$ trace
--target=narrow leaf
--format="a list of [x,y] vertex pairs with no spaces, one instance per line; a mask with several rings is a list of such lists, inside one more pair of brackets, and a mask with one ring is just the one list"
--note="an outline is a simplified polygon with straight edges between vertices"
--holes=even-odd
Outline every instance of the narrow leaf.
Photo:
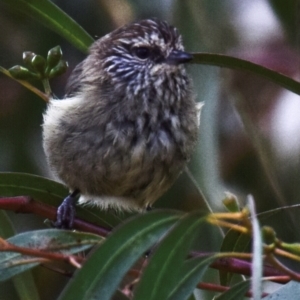
[[195,287],[201,280],[201,279],[208,267],[216,258],[214,255],[210,257],[199,257],[191,259],[185,262],[181,270],[181,275],[174,290],[171,293],[168,299],[171,300],[178,300],[187,299],[187,298],[195,288]]
[[[181,269],[183,265],[193,240],[198,233],[197,229],[204,221],[203,214],[196,212],[197,213],[188,214],[180,220],[170,233],[163,239],[157,250],[153,253],[149,263],[143,274],[139,284],[135,292],[134,300],[145,300],[168,299],[168,297],[175,288],[181,276]],[[187,290],[184,299],[190,295],[195,287],[194,285],[191,290]]]
[[[11,172],[9,173],[0,173],[0,197],[21,196],[19,195],[30,196],[39,202],[45,203],[56,207],[60,205],[63,200],[69,193],[67,187],[60,183],[43,177],[24,173],[15,173]],[[95,206],[91,207],[86,206],[82,207],[78,206],[76,210],[77,216],[100,226],[113,227],[120,223],[124,219],[128,217],[129,213],[124,213],[118,216],[115,214],[106,212],[100,209]]]
[[[222,242],[221,248],[220,251],[223,252],[229,252],[233,251],[235,245],[238,239],[241,235],[241,233],[234,230],[229,230],[226,234]],[[228,272],[223,270],[219,270],[219,274],[220,284],[224,286],[229,285],[233,275],[231,272]]]
[[18,299],[21,300],[29,300],[27,299],[34,300],[39,300],[40,298],[34,279],[31,273],[31,271],[27,271],[22,274],[20,274],[16,276],[12,279],[17,292],[19,297]]
[[246,293],[249,289],[251,281],[249,280],[245,280],[247,281],[238,282],[240,283],[236,284],[228,290],[220,295],[214,298],[214,300],[232,300],[243,299]]
[[69,16],[58,7],[52,2],[47,0],[0,0],[8,5],[11,9],[21,11],[19,12],[24,13],[40,22],[47,27],[59,34],[71,43],[80,50],[86,53],[88,48],[93,41],[93,38],[77,23]]
[[193,53],[194,58],[192,63],[199,64],[212,65],[222,67],[224,67],[246,71],[249,71],[258,75],[262,76],[275,83],[299,95],[300,95],[300,83],[287,76],[257,64],[242,59],[224,55],[217,54],[201,53]]
[[0,210],[0,236],[5,239],[6,238],[8,238],[14,235],[15,234],[15,230],[12,223],[9,218],[5,211]]
[[163,211],[154,211],[146,214],[140,215],[126,222],[117,230],[110,235],[107,239],[91,256],[82,268],[76,272],[75,276],[69,283],[59,298],[59,300],[70,300],[77,299],[88,300],[93,299],[110,300],[124,275],[137,259],[147,250],[180,218],[181,214]]
[[[18,293],[19,297],[20,300],[28,300],[26,299],[38,300],[39,298],[36,286],[32,275],[31,272],[26,272],[26,274],[21,274],[17,276],[15,276],[12,280],[17,293]],[[10,237],[14,235],[15,231],[12,223],[9,218],[5,212],[0,210],[0,236],[5,239]]]
[[[101,237],[90,233],[73,232],[65,230],[49,229],[41,230],[26,232],[19,234],[6,240],[8,242],[17,246],[35,249],[41,249],[47,251],[54,251],[66,254],[71,254],[80,252],[86,250],[103,240]],[[34,257],[21,254],[17,252],[0,252],[0,281],[4,281],[18,274],[37,266],[40,263],[36,262],[32,263]]]
[[[222,243],[220,250],[222,252],[244,252],[248,250],[251,241],[251,237],[245,234],[243,234],[234,230],[229,230],[225,236]],[[229,285],[234,274],[223,270],[219,270],[219,273],[220,283],[225,286]],[[251,251],[250,248],[249,251]]]
[[30,174],[22,173],[15,173],[11,172],[9,173],[0,173],[0,196],[12,196],[27,195],[32,197],[36,200],[41,199],[46,203],[52,205],[56,205],[60,204],[62,200],[68,193],[68,189],[62,184],[52,180],[43,177]]

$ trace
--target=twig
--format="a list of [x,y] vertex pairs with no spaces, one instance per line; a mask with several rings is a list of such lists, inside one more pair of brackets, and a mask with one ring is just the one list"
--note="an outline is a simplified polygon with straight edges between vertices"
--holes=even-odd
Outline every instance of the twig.
[[64,261],[76,267],[81,267],[81,263],[85,260],[82,257],[69,255],[65,255],[60,253],[50,252],[44,250],[38,249],[29,248],[21,247],[11,244],[2,240],[0,250],[0,252],[15,252],[35,257],[39,257],[48,260]]
[[[27,196],[18,196],[16,197],[12,197],[0,198],[0,209],[10,210],[19,213],[32,213],[52,220],[56,220],[56,208],[46,204],[38,202]],[[251,276],[251,263],[243,259],[238,259],[236,255],[233,257],[223,257],[218,259],[210,265],[211,268],[244,275]],[[99,235],[105,237],[110,233],[110,230],[103,228],[80,219],[76,218],[74,224],[75,228],[82,231],[94,233]],[[282,283],[290,280],[290,277],[283,276],[286,274],[290,275],[285,269],[281,268],[278,270],[271,266],[264,266],[263,276],[271,276],[275,278],[274,281]],[[212,255],[212,253],[207,253],[191,252],[189,257],[195,257]],[[293,278],[297,278],[300,282],[300,275],[296,275],[293,273]],[[28,251],[33,255],[35,255],[32,248]],[[244,254],[244,258],[250,258],[249,254]],[[240,258],[242,258],[242,254],[238,254]],[[277,269],[277,265],[273,264],[276,267]],[[60,259],[66,259],[65,257]],[[41,249],[39,253],[41,254]]]
[[49,97],[38,89],[31,85],[31,84],[24,80],[20,80],[16,79],[10,75],[9,71],[4,68],[0,66],[0,72],[1,72],[12,79],[16,81],[20,84],[22,85],[41,98],[46,102],[49,102]]
[[[8,210],[13,211],[17,213],[32,213],[41,216],[50,220],[55,221],[56,219],[56,208],[52,206],[42,203],[36,201],[30,197],[26,196],[19,196],[13,197],[0,198],[0,209]],[[79,218],[75,218],[74,223],[74,229],[97,234],[101,236],[106,237],[110,232],[110,230],[96,225],[85,221]]]

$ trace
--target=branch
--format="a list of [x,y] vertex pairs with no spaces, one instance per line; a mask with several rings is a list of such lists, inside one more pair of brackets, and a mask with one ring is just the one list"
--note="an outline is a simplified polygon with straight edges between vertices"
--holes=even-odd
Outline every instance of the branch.
[[[81,263],[85,262],[83,258],[79,256],[67,255],[60,253],[53,252],[49,252],[44,250],[29,248],[16,246],[1,239],[0,242],[0,252],[12,252],[21,253],[21,254],[30,256],[42,258],[42,262],[55,260],[58,261],[63,261],[68,263],[78,268],[81,268]],[[29,262],[34,262],[31,260],[29,260]]]
[[[215,269],[242,275],[251,276],[251,263],[241,259],[233,258],[227,257],[229,258],[220,258],[213,262],[210,266],[210,267]],[[263,275],[265,277],[274,277],[274,281],[280,283],[285,283],[289,281],[290,281],[290,277],[286,276],[282,277],[284,273],[280,271],[271,266],[267,265],[264,266]]]
[[[43,217],[48,219],[52,221],[56,221],[56,213],[57,209],[55,207],[36,201],[30,197],[26,196],[18,196],[14,197],[10,197],[0,198],[0,209],[8,210],[13,211],[16,213],[32,213]],[[85,221],[79,218],[75,218],[74,223],[74,229],[86,232],[94,233],[99,235],[105,237],[110,233],[110,230]]]
[[[15,197],[10,197],[0,198],[0,209],[13,211],[16,213],[32,213],[54,221],[56,220],[56,208],[52,206],[42,203],[36,201],[30,197],[24,196],[17,196]],[[244,275],[251,276],[251,263],[245,260],[231,257],[224,257],[218,259],[210,265],[211,268]],[[75,217],[74,228],[78,230],[97,234],[101,236],[106,237],[110,232],[110,230],[88,222]],[[287,282],[291,279],[290,275],[282,269],[278,269],[265,264],[264,269],[263,276],[273,277],[273,280],[280,283]],[[197,257],[205,255],[205,256],[210,255],[207,253],[191,252],[190,257]]]
[[1,72],[12,79],[18,82],[18,83],[22,85],[41,98],[47,103],[49,102],[49,97],[38,89],[33,86],[28,82],[24,80],[19,80],[15,78],[10,75],[9,71],[4,68],[0,66],[0,72]]

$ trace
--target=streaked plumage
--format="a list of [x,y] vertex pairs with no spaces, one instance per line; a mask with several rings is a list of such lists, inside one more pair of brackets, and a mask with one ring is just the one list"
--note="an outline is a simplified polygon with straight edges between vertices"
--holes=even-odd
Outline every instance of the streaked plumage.
[[121,27],[98,40],[91,46],[89,56],[76,67],[70,78],[66,91],[66,100],[52,100],[44,116],[44,148],[50,167],[54,174],[72,190],[79,189],[82,202],[90,201],[105,208],[110,206],[128,209],[142,209],[156,201],[174,182],[190,158],[196,144],[198,129],[196,108],[190,80],[182,63],[189,59],[183,48],[181,37],[176,28],[155,19],[148,19]]

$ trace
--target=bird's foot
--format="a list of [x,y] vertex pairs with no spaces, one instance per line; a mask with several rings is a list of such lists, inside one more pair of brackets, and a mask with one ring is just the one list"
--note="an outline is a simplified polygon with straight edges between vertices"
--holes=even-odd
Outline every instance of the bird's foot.
[[57,212],[56,220],[53,224],[55,228],[64,229],[72,229],[73,227],[76,211],[75,205],[76,203],[76,199],[80,191],[76,190],[73,192],[65,198],[60,206],[58,207]]

